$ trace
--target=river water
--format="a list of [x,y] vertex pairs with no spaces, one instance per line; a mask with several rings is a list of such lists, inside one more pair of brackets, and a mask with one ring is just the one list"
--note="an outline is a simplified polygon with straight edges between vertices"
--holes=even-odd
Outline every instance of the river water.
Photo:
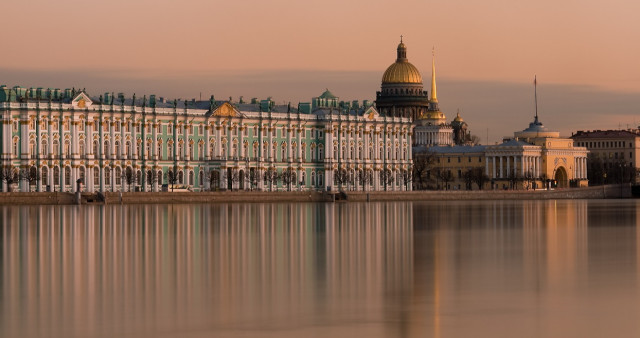
[[0,337],[335,337],[640,337],[640,200],[562,200],[558,201],[503,201],[259,204],[61,206],[22,206],[0,207]]

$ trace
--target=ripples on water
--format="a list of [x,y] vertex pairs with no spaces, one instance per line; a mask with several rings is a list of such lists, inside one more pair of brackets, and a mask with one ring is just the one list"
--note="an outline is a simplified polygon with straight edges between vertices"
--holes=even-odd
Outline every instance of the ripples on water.
[[640,286],[639,219],[640,202],[635,200],[603,201],[406,202],[388,203],[77,206],[0,207],[0,337],[352,337],[356,335],[372,337],[627,337],[640,335]]

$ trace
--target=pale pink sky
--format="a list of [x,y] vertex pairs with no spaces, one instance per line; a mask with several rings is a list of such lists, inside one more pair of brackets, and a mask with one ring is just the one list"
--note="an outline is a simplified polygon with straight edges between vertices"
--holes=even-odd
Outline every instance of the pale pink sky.
[[[103,88],[98,81],[83,81],[82,74],[98,73],[127,90],[144,93],[162,83],[163,96],[194,96],[215,92],[217,97],[262,95],[275,86],[268,80],[248,83],[247,87],[224,85],[229,78],[266,73],[278,82],[278,71],[286,72],[289,80],[269,95],[284,101],[308,100],[326,87],[342,89],[337,94],[346,99],[373,99],[383,71],[394,61],[399,35],[404,35],[410,61],[420,69],[425,79],[430,76],[431,47],[436,47],[438,74],[443,83],[499,83],[530,84],[536,73],[540,84],[588,87],[588,99],[599,100],[598,90],[640,98],[640,19],[640,1],[542,0],[534,1],[488,0],[397,1],[385,0],[239,0],[235,1],[173,0],[57,0],[3,1],[3,23],[0,84],[51,87],[67,87],[70,81],[95,92],[122,91],[118,88]],[[486,123],[460,95],[447,90],[439,87],[439,98],[451,118],[461,106],[469,121],[484,129]],[[315,71],[341,74],[337,71],[379,75],[360,82],[326,75],[314,77]],[[620,123],[633,123],[640,110],[640,104],[631,105],[620,112],[606,112],[623,116]],[[301,93],[290,72],[298,72],[302,78],[297,80],[310,84],[318,81],[308,93]],[[498,91],[486,100],[495,105],[511,98]],[[532,102],[528,99],[512,106],[528,110]],[[569,106],[567,114],[580,114],[580,108]],[[131,78],[136,79],[141,87],[130,88]],[[29,81],[21,80],[19,73],[30,73]],[[530,121],[527,111],[518,126]]]

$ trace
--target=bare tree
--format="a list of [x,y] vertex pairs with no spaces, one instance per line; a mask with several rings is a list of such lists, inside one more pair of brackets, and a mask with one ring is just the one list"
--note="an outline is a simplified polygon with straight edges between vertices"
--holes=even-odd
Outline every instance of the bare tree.
[[414,158],[413,173],[413,180],[417,183],[413,186],[419,190],[426,189],[427,184],[429,180],[429,176],[430,172],[433,168],[436,162],[436,156],[434,152],[428,151],[416,153]]
[[472,181],[477,185],[479,190],[482,190],[486,182],[490,180],[488,176],[482,168],[477,167],[472,169]]
[[147,184],[153,187],[154,184],[158,183],[159,178],[156,170],[149,170],[146,172],[146,176]]
[[408,190],[408,187],[411,182],[413,182],[414,177],[413,176],[413,171],[410,167],[410,169],[401,171],[401,177],[405,186],[405,190],[409,191]]
[[440,170],[438,173],[438,178],[443,182],[443,186],[444,190],[447,190],[448,188],[448,183],[452,182],[454,179],[454,177],[451,171],[449,170]]
[[31,185],[35,185],[41,178],[39,173],[36,167],[32,166],[28,168],[22,168],[19,173],[19,180],[23,180],[29,182],[28,187],[30,193],[31,190]]
[[365,191],[366,189],[366,185],[371,183],[373,180],[373,175],[371,171],[371,170],[366,169],[362,169],[357,172],[357,179],[358,183],[362,186],[362,190]]
[[527,170],[529,171],[526,171],[523,177],[523,180],[525,187],[527,190],[532,189],[536,179],[535,175],[534,175],[532,170]]
[[18,182],[20,179],[19,170],[14,166],[11,165],[7,166],[3,166],[1,170],[0,171],[0,180],[5,182],[7,186],[7,191],[10,192],[12,191],[12,186],[13,184]]
[[279,180],[279,175],[275,167],[269,167],[264,173],[263,175],[264,181],[268,183],[270,191],[273,191],[273,183],[277,184],[278,178]]
[[462,173],[462,178],[464,179],[465,185],[465,189],[468,190],[472,190],[473,178],[474,175],[473,168],[471,168]]
[[205,177],[205,179],[209,181],[211,191],[217,190],[219,189],[220,181],[220,173],[216,170],[211,170],[209,171],[204,173]]
[[380,178],[381,182],[386,190],[387,190],[387,186],[392,184],[395,178],[393,172],[389,169],[385,169],[380,172]]
[[509,182],[511,189],[517,190],[517,183],[522,180],[522,176],[516,171],[518,170],[512,169],[508,174],[507,179]]
[[167,182],[167,183],[171,185],[172,192],[173,192],[175,184],[178,182],[178,173],[177,168],[172,168],[174,169],[169,169],[165,174],[165,178]]
[[334,173],[334,180],[337,185],[338,185],[338,189],[340,190],[342,189],[342,185],[348,182],[349,178],[349,174],[347,170],[344,168],[340,168],[342,169],[335,170]]
[[250,184],[251,188],[251,190],[256,189],[258,184],[258,175],[256,171],[257,170],[250,170],[247,174],[248,180]]
[[131,185],[135,183],[136,181],[136,174],[131,167],[126,167],[124,171],[124,179],[126,184],[127,184],[129,192],[131,191]]
[[289,167],[289,168],[283,170],[281,174],[281,178],[283,185],[286,185],[288,191],[292,190],[291,189],[291,184],[296,182],[296,174],[293,168]]

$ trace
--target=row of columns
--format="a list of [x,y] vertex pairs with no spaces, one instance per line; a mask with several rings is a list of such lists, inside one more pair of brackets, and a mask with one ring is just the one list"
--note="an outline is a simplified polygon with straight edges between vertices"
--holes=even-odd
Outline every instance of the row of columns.
[[[507,178],[511,172],[515,173],[521,177],[524,177],[526,173],[530,172],[535,177],[539,177],[541,174],[541,156],[513,155],[498,155],[496,156],[487,156],[485,162],[486,174],[491,178]],[[489,162],[492,162],[492,170],[489,169]]]

